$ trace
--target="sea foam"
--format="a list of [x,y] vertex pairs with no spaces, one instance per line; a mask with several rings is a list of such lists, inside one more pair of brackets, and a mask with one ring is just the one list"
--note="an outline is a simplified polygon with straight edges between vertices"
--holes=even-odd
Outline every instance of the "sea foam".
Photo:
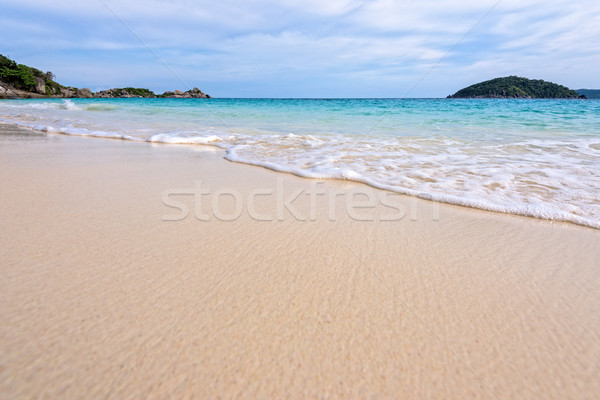
[[199,102],[143,101],[101,100],[29,101],[8,101],[0,104],[0,119],[46,132],[160,143],[216,146],[225,150],[225,158],[231,161],[251,164],[308,178],[352,180],[399,193],[430,198],[437,201],[487,210],[569,222],[600,229],[600,102],[505,102],[440,100],[403,102],[365,100],[361,101],[235,100],[211,103],[218,118]]

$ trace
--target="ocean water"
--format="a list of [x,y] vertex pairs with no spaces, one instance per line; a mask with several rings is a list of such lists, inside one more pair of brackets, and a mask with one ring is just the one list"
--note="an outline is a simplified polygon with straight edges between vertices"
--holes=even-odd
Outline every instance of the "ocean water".
[[332,178],[359,181],[376,187],[410,195],[429,197],[433,200],[494,211],[576,223],[600,229],[600,101],[590,100],[384,99],[71,99],[37,99],[0,101],[0,122],[9,122],[47,132],[153,142],[176,143],[187,145],[208,144],[225,149],[227,160],[252,164],[309,178]]

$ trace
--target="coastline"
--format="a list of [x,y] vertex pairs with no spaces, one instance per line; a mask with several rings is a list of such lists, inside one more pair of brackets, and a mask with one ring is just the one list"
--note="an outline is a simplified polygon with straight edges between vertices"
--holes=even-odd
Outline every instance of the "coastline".
[[[169,144],[211,145],[227,150],[225,158],[231,161],[258,166],[307,178],[353,180],[380,189],[466,207],[556,221],[564,221],[600,229],[600,214],[596,195],[600,174],[594,169],[587,172],[589,161],[595,159],[600,145],[595,138],[598,107],[591,102],[580,102],[560,112],[567,100],[555,100],[545,105],[533,100],[511,100],[496,104],[496,100],[466,99],[406,100],[406,106],[420,108],[420,113],[405,113],[392,125],[400,127],[394,136],[383,130],[362,143],[361,126],[360,116],[391,105],[384,99],[374,99],[360,105],[349,99],[331,99],[338,105],[351,108],[353,117],[340,118],[340,108],[317,99],[300,101],[314,103],[325,114],[333,113],[329,125],[309,127],[303,122],[294,127],[281,122],[298,118],[298,99],[283,100],[285,113],[260,99],[216,99],[211,106],[183,99],[178,106],[183,113],[178,123],[168,123],[172,104],[134,99],[84,99],[76,100],[65,99],[52,102],[7,102],[5,121],[44,132]],[[477,124],[464,109],[462,102],[475,102],[472,106],[485,109]],[[441,135],[431,114],[440,110],[447,116],[445,133]],[[242,121],[232,116],[229,128],[219,114],[236,109],[235,114],[248,116]],[[464,131],[451,129],[458,115],[467,122]],[[572,129],[571,118],[578,118],[586,114],[580,129]],[[497,135],[496,124],[503,124],[507,134]],[[154,116],[145,116],[142,109],[149,104]],[[423,119],[432,124],[428,130],[419,125]],[[131,118],[123,119],[120,111],[131,111]],[[540,121],[540,113],[546,113],[551,120]],[[150,129],[142,122],[151,117]],[[506,118],[506,112],[514,116],[510,123]],[[527,158],[520,157],[521,151],[530,154]],[[419,139],[428,135],[432,141]],[[269,125],[273,119],[280,124]],[[127,121],[127,126],[115,124]],[[364,106],[368,111],[357,109]]]
[[[597,369],[600,292],[598,230],[570,224],[488,212],[394,194],[389,207],[376,200],[385,192],[353,181],[311,180],[224,160],[221,149],[166,145],[44,134],[0,125],[0,173],[2,177],[2,294],[0,344],[4,358],[0,391],[9,398],[64,397],[122,398],[163,397],[293,397],[586,398],[600,392],[600,373]],[[208,192],[200,211],[193,195],[199,181]],[[169,204],[187,207],[188,217],[175,221],[180,209],[164,205],[165,193],[173,195]],[[405,211],[401,220],[385,221],[395,209]],[[236,194],[243,211],[237,216]],[[281,205],[299,192],[298,200]],[[325,194],[309,196],[311,189]]]

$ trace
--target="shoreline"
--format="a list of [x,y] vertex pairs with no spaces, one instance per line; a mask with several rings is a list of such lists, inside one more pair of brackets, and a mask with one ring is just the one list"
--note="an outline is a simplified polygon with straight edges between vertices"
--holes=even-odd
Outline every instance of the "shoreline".
[[338,181],[348,181],[366,185],[377,190],[387,191],[410,197],[416,197],[438,203],[496,213],[542,220],[559,223],[566,223],[593,229],[600,230],[600,223],[578,215],[560,218],[543,216],[538,215],[539,211],[515,210],[506,211],[493,204],[483,204],[474,205],[471,201],[467,201],[454,195],[422,193],[411,189],[403,189],[383,184],[379,184],[368,179],[325,177],[313,177],[303,171],[299,171],[291,167],[273,166],[271,162],[258,162],[245,160],[241,158],[227,154],[225,149],[218,144],[211,142],[211,137],[186,138],[174,137],[165,138],[161,134],[145,139],[137,137],[112,133],[104,135],[98,134],[70,133],[46,129],[38,129],[34,127],[12,123],[0,122],[0,126],[13,125],[20,128],[48,134],[52,134],[99,139],[112,139],[141,143],[192,146],[210,146],[223,151],[223,158],[228,161],[245,165],[259,167],[278,173],[288,174],[305,179],[316,179]]
[[294,398],[318,397],[495,398],[587,398],[600,392],[600,373],[597,369],[600,291],[598,230],[563,222],[555,222],[432,202],[403,195],[392,195],[382,200],[383,191],[352,181],[312,180],[227,161],[212,147],[90,140],[84,137],[40,133],[0,125],[0,168],[3,207],[0,213],[2,266],[0,348],[5,358],[0,373],[0,390],[7,398],[68,397],[135,398],[187,397]]

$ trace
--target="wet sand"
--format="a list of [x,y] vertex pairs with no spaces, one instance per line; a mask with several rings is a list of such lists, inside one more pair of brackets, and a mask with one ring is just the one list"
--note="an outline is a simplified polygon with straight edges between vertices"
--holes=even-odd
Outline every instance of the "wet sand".
[[105,399],[195,398],[397,398],[439,399],[594,398],[600,391],[600,231],[579,226],[463,208],[388,193],[353,182],[309,180],[223,160],[221,150],[199,146],[175,146],[40,134],[0,125],[0,255],[0,354],[0,398],[82,398]]

